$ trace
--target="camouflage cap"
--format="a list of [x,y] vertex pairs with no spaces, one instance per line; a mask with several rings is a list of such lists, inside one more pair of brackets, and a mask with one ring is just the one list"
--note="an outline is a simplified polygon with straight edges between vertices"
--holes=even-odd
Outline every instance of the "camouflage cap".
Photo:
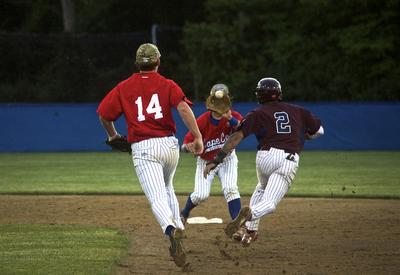
[[136,63],[139,65],[144,65],[156,63],[157,61],[161,56],[161,55],[157,47],[153,44],[149,43],[145,43],[145,44],[140,45],[136,53]]

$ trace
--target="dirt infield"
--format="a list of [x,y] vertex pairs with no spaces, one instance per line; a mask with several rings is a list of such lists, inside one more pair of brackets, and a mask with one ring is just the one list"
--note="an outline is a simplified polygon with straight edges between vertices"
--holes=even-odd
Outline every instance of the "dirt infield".
[[[0,199],[0,224],[32,223],[45,224],[72,224],[93,225],[117,228],[127,233],[132,243],[128,256],[116,267],[116,274],[172,274],[186,272],[194,274],[383,274],[400,274],[400,200],[334,199],[284,198],[275,213],[263,219],[260,228],[260,237],[251,247],[244,248],[225,237],[223,232],[224,224],[187,225],[185,244],[190,264],[189,269],[184,271],[175,266],[169,257],[168,250],[169,241],[163,235],[151,212],[146,199],[142,196],[25,196],[3,195]],[[219,217],[226,221],[229,216],[223,197],[211,197],[209,201],[195,209],[192,216]],[[186,198],[182,196],[178,198],[182,206]],[[243,203],[247,204],[250,198],[243,198]]]

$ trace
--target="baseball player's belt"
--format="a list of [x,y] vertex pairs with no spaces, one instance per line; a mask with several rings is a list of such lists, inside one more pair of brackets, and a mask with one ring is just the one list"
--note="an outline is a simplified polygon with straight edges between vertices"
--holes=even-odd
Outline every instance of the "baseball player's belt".
[[293,155],[297,154],[299,153],[290,150],[279,148],[268,145],[263,145],[265,146],[262,146],[260,150],[270,150],[271,148],[275,148],[281,150],[283,150],[285,153]]

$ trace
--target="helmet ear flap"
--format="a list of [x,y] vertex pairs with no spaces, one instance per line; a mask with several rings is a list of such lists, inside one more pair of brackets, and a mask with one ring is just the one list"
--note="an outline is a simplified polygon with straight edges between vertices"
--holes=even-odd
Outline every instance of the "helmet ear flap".
[[273,101],[281,101],[282,99],[282,93],[281,86],[279,82],[279,81],[274,78],[262,78],[258,83],[256,89],[256,97],[259,103],[264,104],[262,103]]

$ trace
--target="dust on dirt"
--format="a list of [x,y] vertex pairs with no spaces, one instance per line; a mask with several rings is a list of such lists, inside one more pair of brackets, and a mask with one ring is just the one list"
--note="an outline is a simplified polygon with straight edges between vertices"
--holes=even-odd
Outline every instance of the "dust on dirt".
[[[127,255],[115,268],[115,274],[174,274],[178,273],[207,274],[397,274],[400,270],[400,200],[344,199],[284,198],[274,214],[262,218],[260,225],[258,240],[249,247],[243,247],[226,238],[223,229],[225,224],[190,224],[186,226],[185,246],[189,264],[182,269],[177,267],[170,258],[168,250],[169,242],[162,232],[156,221],[144,196],[38,196],[1,195],[0,200],[0,224],[32,223],[37,224],[68,224],[91,225],[116,228],[126,233],[130,239],[131,245]],[[224,197],[211,197],[209,200],[192,211],[192,216],[203,216],[209,218],[220,217],[226,223],[229,219],[229,215]],[[179,196],[179,201],[182,206],[187,197]],[[248,204],[250,198],[244,197],[241,204]]]

